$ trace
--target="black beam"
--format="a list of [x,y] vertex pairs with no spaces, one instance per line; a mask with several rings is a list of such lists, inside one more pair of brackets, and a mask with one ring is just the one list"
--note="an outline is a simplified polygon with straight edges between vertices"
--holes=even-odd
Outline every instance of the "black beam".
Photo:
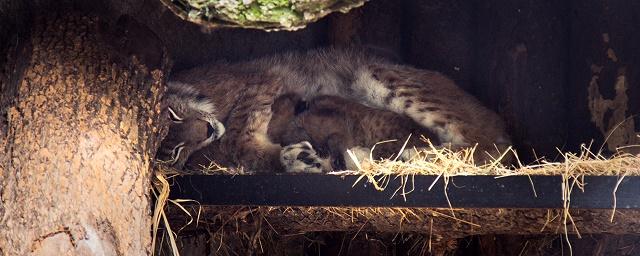
[[[444,191],[444,183],[441,177],[428,191],[437,176],[416,176],[408,179],[407,191],[415,184],[415,190],[404,197],[400,195],[402,191],[394,192],[400,185],[400,178],[392,179],[384,191],[375,190],[371,184],[366,182],[365,178],[353,186],[359,176],[309,175],[252,175],[236,176],[214,175],[193,175],[174,178],[174,184],[171,189],[170,198],[192,199],[206,205],[297,206],[375,207],[449,207]],[[513,176],[498,178],[491,176],[450,176],[446,192],[452,207],[457,208],[562,208],[562,178],[557,176]],[[575,187],[571,193],[570,207],[584,209],[608,209],[613,207],[614,191],[619,178],[612,176],[589,176],[584,178],[585,186],[584,192]],[[640,209],[640,177],[625,177],[616,189],[617,209]]]

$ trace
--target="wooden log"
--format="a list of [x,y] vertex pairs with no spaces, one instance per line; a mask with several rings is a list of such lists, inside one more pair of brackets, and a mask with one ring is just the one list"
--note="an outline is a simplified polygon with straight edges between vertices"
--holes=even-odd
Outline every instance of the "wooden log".
[[123,16],[116,20],[106,20],[69,11],[58,15],[54,12],[41,15],[31,21],[28,35],[21,35],[20,49],[5,66],[22,67],[11,63],[24,61],[25,65],[2,84],[13,89],[3,90],[2,94],[14,92],[13,98],[0,108],[8,110],[8,132],[0,140],[6,143],[0,154],[0,255],[144,255],[150,253],[151,238],[150,233],[151,223],[149,195],[150,175],[152,160],[168,120],[160,119],[160,99],[164,89],[164,75],[168,70],[166,52],[152,33],[129,17]]

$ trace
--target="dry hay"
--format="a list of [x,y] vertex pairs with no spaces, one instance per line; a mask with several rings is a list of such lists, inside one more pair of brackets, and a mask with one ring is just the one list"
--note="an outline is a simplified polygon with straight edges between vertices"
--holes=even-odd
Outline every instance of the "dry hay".
[[[368,159],[359,159],[351,153],[351,160],[355,162],[358,170],[333,173],[340,174],[364,175],[369,177],[391,175],[397,176],[416,175],[460,176],[471,175],[488,175],[501,176],[524,175],[569,175],[573,176],[586,175],[606,176],[640,175],[640,156],[620,150],[609,156],[605,156],[601,149],[595,152],[591,150],[591,145],[581,145],[581,150],[577,153],[558,151],[562,161],[548,161],[544,159],[539,159],[530,164],[523,164],[515,150],[509,148],[502,152],[488,154],[491,158],[494,154],[498,156],[483,164],[476,163],[473,156],[477,155],[476,146],[456,151],[446,147],[436,147],[429,140],[425,139],[427,147],[422,149],[415,149],[418,153],[407,161],[397,161],[397,157],[385,159],[373,159],[374,146]],[[503,163],[505,158],[513,159],[514,164],[508,166]],[[403,146],[399,151],[398,155],[406,150]],[[627,148],[640,146],[627,146]]]
[[[415,244],[416,255],[426,252],[441,252],[455,250],[455,240],[474,235],[493,234],[534,235],[544,234],[548,237],[558,237],[557,234],[563,234],[562,209],[453,209],[456,213],[456,217],[452,216],[449,209],[364,207],[358,208],[336,207],[261,207],[239,206],[192,206],[191,211],[203,211],[199,223],[188,228],[191,233],[195,230],[208,232],[209,249],[216,255],[234,255],[234,253],[251,251],[257,254],[271,255],[270,251],[282,248],[283,241],[302,236],[306,237],[329,232],[342,231],[348,234],[347,243],[359,235],[372,236],[384,234],[392,234],[396,236],[411,235],[415,238],[422,238]],[[633,223],[633,219],[640,218],[640,211],[622,210],[625,220],[608,223],[608,210],[593,211],[577,209],[573,211],[577,216],[576,225],[584,228],[588,232],[605,232],[616,234],[640,232],[640,226]],[[169,213],[174,219],[169,221],[179,228],[186,224],[179,215],[181,210],[171,206]],[[384,241],[392,245],[398,241],[392,239]]]
[[[376,227],[376,219],[398,227],[392,234],[391,242],[395,243],[401,236],[404,243],[412,243],[411,249],[412,255],[423,255],[434,250],[455,249],[455,240],[446,239],[446,236],[431,232],[403,231],[403,226],[412,223],[424,222],[433,226],[433,218],[445,220],[467,226],[478,228],[478,224],[468,222],[448,215],[448,209],[375,208],[306,207],[257,207],[243,206],[217,207],[204,206],[190,209],[196,211],[202,211],[202,216],[207,216],[200,219],[198,224],[201,229],[205,229],[209,236],[208,241],[214,255],[233,255],[240,251],[248,255],[269,255],[274,251],[283,251],[287,241],[301,237],[309,241],[311,235],[336,231],[329,227],[325,230],[311,230],[315,228],[322,227],[322,223],[331,226],[326,220],[342,222],[342,225],[351,225],[359,228],[349,230],[347,243],[351,243],[358,236],[374,236],[381,233],[373,230],[363,228],[368,225]],[[287,229],[287,225],[283,225],[282,220],[292,221],[291,229]],[[274,216],[288,216],[283,218],[277,218],[277,223],[270,223]],[[305,223],[309,218],[314,219],[319,223]],[[176,226],[184,226],[179,217]],[[171,211],[179,209],[172,207],[169,214],[174,216]],[[383,215],[388,217],[383,219],[377,218]],[[307,232],[299,229],[309,229]]]
[[[335,175],[358,175],[363,180],[373,184],[376,189],[384,190],[393,178],[402,177],[402,184],[395,191],[402,191],[403,196],[409,195],[413,186],[411,177],[415,175],[434,175],[438,176],[434,184],[441,178],[445,185],[445,191],[450,177],[470,175],[491,175],[497,178],[518,175],[557,175],[563,177],[563,196],[564,208],[552,219],[561,221],[561,229],[571,250],[568,237],[571,232],[580,236],[576,223],[569,211],[571,192],[575,189],[585,190],[584,176],[618,176],[620,183],[624,177],[640,175],[640,157],[622,150],[605,157],[601,150],[593,152],[591,145],[582,145],[579,153],[559,152],[563,161],[554,162],[540,159],[531,164],[523,165],[514,149],[510,148],[498,154],[496,158],[485,164],[478,164],[474,162],[475,147],[456,151],[443,147],[437,147],[426,140],[428,147],[421,149],[409,161],[397,161],[397,157],[388,159],[373,159],[371,152],[369,159],[359,159],[351,153],[352,159],[359,170],[344,171],[329,173]],[[167,199],[169,186],[166,180],[167,176],[184,174],[160,165],[157,173],[156,191],[157,201],[154,213],[154,239],[161,220],[164,224],[171,245],[176,250],[175,235],[171,230],[164,211],[165,205],[169,202],[185,212],[190,220],[193,221],[193,211],[189,211],[179,204],[184,201]],[[348,220],[354,218],[354,214],[366,219],[371,219],[383,213],[398,216],[400,222],[410,216],[417,217],[411,209],[377,208],[331,208],[323,207],[324,210],[333,214],[335,218]],[[272,228],[263,232],[264,218],[257,218],[257,226],[251,234],[236,230],[242,234],[240,243],[253,248],[262,248],[265,242],[273,239],[264,239],[279,234]],[[276,208],[258,207],[230,214],[225,211],[218,213],[219,218],[225,217],[223,225],[245,219],[248,213],[254,214],[258,212],[271,211]],[[210,165],[190,173],[205,174],[244,174],[244,171],[218,165],[212,161]],[[472,226],[478,224],[470,222],[457,215],[455,209],[451,208],[448,215],[436,210],[431,213],[443,218]],[[212,237],[219,240],[220,249],[232,250],[232,248],[224,243],[224,228],[212,232]],[[513,158],[515,164],[509,166],[502,163],[505,157]],[[609,218],[612,223],[616,211],[615,206]],[[404,146],[398,151],[398,156],[405,150]],[[434,219],[428,219],[432,224]]]
[[[640,156],[623,151],[626,149],[640,146],[636,145],[627,146],[608,157],[604,155],[601,148],[596,152],[591,151],[591,145],[581,145],[580,153],[560,152],[563,162],[553,162],[540,159],[533,164],[525,165],[521,162],[516,151],[510,148],[497,154],[488,154],[499,156],[484,164],[478,164],[474,162],[474,158],[476,147],[455,151],[445,147],[436,147],[427,139],[423,138],[427,144],[427,148],[422,150],[412,149],[419,152],[407,161],[397,161],[397,157],[393,159],[373,159],[375,145],[371,150],[369,159],[359,159],[349,151],[351,159],[359,169],[357,170],[334,173],[344,175],[359,175],[360,179],[365,178],[379,190],[385,190],[391,178],[402,177],[400,186],[395,192],[402,191],[401,195],[405,196],[410,193],[415,186],[411,181],[410,177],[417,175],[438,175],[432,186],[441,178],[445,185],[445,196],[450,177],[455,176],[478,175],[491,175],[501,177],[520,175],[528,176],[535,175],[557,175],[562,176],[562,188],[563,212],[561,217],[566,241],[571,253],[572,249],[569,241],[569,223],[573,227],[573,231],[580,237],[580,233],[569,210],[571,193],[576,187],[584,192],[584,176],[619,176],[618,181],[614,190],[614,204],[609,221],[613,222],[616,210],[615,195],[618,186],[626,176],[640,176]],[[511,166],[504,166],[503,161],[505,157],[515,159],[515,164]],[[405,149],[404,145],[396,155],[401,154]],[[535,194],[535,188],[532,182],[532,187]],[[406,187],[410,187],[408,193]]]
[[[154,173],[155,175],[152,181],[152,192],[156,202],[154,207],[152,219],[152,255],[154,255],[158,249],[162,250],[165,239],[173,255],[179,255],[179,250],[176,241],[177,234],[183,228],[195,221],[197,223],[200,217],[198,210],[196,213],[195,218],[189,210],[183,206],[184,203],[199,205],[198,201],[186,199],[169,199],[170,188],[171,186],[169,182],[170,178],[177,175],[176,173],[169,168],[164,167]],[[166,210],[170,203],[182,211],[182,216],[187,219],[186,224],[175,232],[174,232],[167,216]]]
[[[561,175],[573,177],[585,176],[640,176],[640,156],[626,151],[628,149],[640,149],[640,145],[631,145],[623,147],[612,154],[605,154],[602,147],[596,151],[592,150],[592,145],[582,144],[578,153],[558,151],[558,161],[551,161],[541,158],[529,164],[522,164],[517,152],[510,147],[501,152],[484,153],[489,156],[490,160],[483,164],[476,163],[473,156],[478,154],[476,147],[472,147],[459,150],[453,150],[447,147],[435,146],[427,139],[423,138],[426,147],[417,149],[413,147],[414,153],[412,158],[406,161],[399,161],[397,156],[401,155],[406,149],[404,145],[394,157],[383,159],[373,159],[376,145],[392,141],[380,142],[372,147],[370,155],[367,159],[359,159],[348,150],[351,159],[346,159],[354,162],[357,170],[338,171],[327,173],[334,175],[357,175],[367,177],[374,185],[379,183],[372,177],[391,176],[434,175],[444,177],[478,175],[489,175],[501,177],[517,175]],[[252,173],[242,169],[226,167],[218,164],[214,161],[210,161],[207,165],[201,165],[195,170],[178,171],[163,165],[158,166],[162,172],[173,174],[228,175],[243,175]],[[512,164],[505,164],[505,162],[512,162]]]

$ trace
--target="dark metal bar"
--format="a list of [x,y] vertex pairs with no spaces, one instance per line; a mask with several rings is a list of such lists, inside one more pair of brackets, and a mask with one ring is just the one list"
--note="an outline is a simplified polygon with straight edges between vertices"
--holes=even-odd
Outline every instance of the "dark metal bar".
[[[394,192],[401,185],[400,178],[392,179],[384,191],[378,191],[364,179],[356,184],[357,176],[312,175],[248,175],[244,176],[204,175],[193,175],[174,178],[175,183],[171,190],[170,198],[194,199],[205,205],[244,205],[267,206],[325,206],[348,207],[449,207],[444,191],[445,186],[442,177],[428,190],[437,176],[417,176],[409,178],[405,190],[409,191],[415,185],[412,192],[403,197],[402,190]],[[514,176],[499,178],[491,176],[451,176],[445,191],[453,208],[562,208],[562,178],[558,176],[531,176],[531,180],[526,176]],[[571,193],[570,207],[585,209],[608,209],[613,207],[614,191],[619,178],[612,176],[590,176],[584,178],[585,186],[584,192],[575,187]],[[640,209],[640,177],[625,177],[616,190],[617,209]]]

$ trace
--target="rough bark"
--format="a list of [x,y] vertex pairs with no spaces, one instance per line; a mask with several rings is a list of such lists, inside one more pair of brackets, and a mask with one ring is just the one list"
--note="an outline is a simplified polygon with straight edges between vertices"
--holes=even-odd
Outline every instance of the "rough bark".
[[0,161],[0,255],[144,255],[150,252],[150,229],[151,225],[149,192],[151,163],[163,129],[159,128],[160,98],[163,91],[163,75],[168,68],[164,54],[155,37],[130,18],[123,17],[116,22],[108,23],[98,18],[68,13],[58,16],[46,16],[35,20],[23,52],[15,58],[27,61],[24,71],[18,70],[19,79],[13,84],[5,84],[16,89],[15,98],[9,106],[0,106],[8,111],[8,133],[0,139],[5,140],[4,161]]

